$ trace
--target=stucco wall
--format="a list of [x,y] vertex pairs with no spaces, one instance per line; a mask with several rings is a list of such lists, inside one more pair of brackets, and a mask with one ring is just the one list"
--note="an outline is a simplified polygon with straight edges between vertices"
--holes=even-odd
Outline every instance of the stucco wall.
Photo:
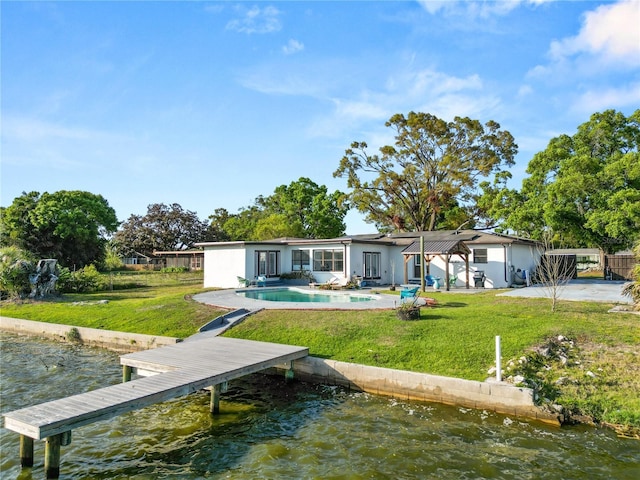
[[253,275],[248,275],[247,268],[254,264],[245,261],[246,254],[244,246],[224,246],[226,247],[204,248],[204,279],[203,286],[206,288],[216,287],[221,288],[233,288],[238,286],[237,276],[245,278],[253,278]]

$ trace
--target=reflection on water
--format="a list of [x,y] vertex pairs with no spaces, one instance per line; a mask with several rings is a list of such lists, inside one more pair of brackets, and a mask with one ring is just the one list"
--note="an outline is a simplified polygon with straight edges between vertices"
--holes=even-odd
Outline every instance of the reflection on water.
[[[420,403],[408,403],[339,389],[293,382],[287,385],[281,378],[254,375],[231,383],[229,391],[222,398],[220,415],[213,416],[208,412],[209,396],[206,391],[74,430],[72,445],[62,448],[62,479],[166,479],[480,479],[640,479],[640,441],[618,438],[610,431],[582,427],[561,429],[487,412]],[[104,351],[2,335],[1,412],[120,382],[121,374],[117,355]],[[36,441],[34,470],[20,471],[18,456],[18,435],[3,428],[0,434],[0,478],[43,479],[43,442]]]

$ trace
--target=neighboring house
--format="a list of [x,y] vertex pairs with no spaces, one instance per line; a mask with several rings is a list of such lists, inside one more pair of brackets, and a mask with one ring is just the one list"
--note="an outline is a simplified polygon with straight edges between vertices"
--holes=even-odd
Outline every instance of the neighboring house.
[[475,286],[474,275],[484,274],[485,288],[505,288],[523,281],[523,271],[533,271],[544,249],[537,242],[511,236],[468,230],[394,234],[374,234],[347,236],[331,239],[313,239],[283,238],[265,241],[207,242],[195,244],[204,249],[204,287],[234,288],[239,285],[238,278],[254,279],[258,276],[267,277],[267,284],[279,282],[281,274],[309,270],[318,284],[336,279],[341,280],[356,277],[370,285],[420,283],[421,247],[421,235],[425,262],[425,273],[440,278],[444,289],[446,277],[455,278],[455,287]]
[[154,251],[153,255],[160,259],[165,268],[185,268],[191,271],[202,270],[204,261],[204,252],[199,249],[197,250],[162,251]]

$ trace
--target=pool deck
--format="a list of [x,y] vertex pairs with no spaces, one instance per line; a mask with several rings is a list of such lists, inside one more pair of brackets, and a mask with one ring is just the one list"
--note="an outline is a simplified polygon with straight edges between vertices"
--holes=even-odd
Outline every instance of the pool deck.
[[[306,287],[294,287],[297,289],[317,293],[323,293],[335,295],[363,295],[375,297],[372,301],[352,302],[287,302],[269,301],[253,299],[238,295],[236,291],[248,290],[243,288],[212,291],[194,295],[193,299],[202,303],[223,308],[234,309],[244,308],[252,310],[268,309],[315,310],[361,310],[384,309],[394,309],[400,302],[400,296],[376,293],[376,289],[344,290],[329,290],[325,291]],[[253,289],[272,289],[272,287],[249,287]]]

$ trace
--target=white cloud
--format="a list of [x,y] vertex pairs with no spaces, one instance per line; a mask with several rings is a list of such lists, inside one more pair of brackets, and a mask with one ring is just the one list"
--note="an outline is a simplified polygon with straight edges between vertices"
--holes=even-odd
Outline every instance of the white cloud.
[[527,4],[535,6],[555,0],[419,0],[420,5],[430,14],[434,14],[441,12],[454,15],[465,14],[474,17],[487,18],[491,16],[499,16],[508,14],[522,4]]
[[614,108],[620,109],[624,107],[640,105],[640,83],[636,83],[620,88],[609,88],[602,90],[593,89],[582,94],[579,97],[573,104],[572,110],[582,113],[589,113]]
[[247,9],[243,6],[238,6],[237,9],[241,15],[241,18],[235,19],[228,22],[226,26],[227,29],[243,33],[251,34],[258,33],[256,34],[272,33],[281,30],[282,26],[279,18],[281,13],[276,7],[268,6],[261,8],[257,6]]
[[290,39],[288,43],[282,48],[284,53],[288,55],[294,54],[303,50],[304,50],[304,44],[294,39]]
[[553,42],[550,47],[550,55],[554,61],[561,61],[569,57],[584,54],[594,57],[607,64],[620,64],[634,66],[640,66],[640,2],[636,0],[624,0],[614,4],[603,5],[585,14],[582,28],[576,36]]

